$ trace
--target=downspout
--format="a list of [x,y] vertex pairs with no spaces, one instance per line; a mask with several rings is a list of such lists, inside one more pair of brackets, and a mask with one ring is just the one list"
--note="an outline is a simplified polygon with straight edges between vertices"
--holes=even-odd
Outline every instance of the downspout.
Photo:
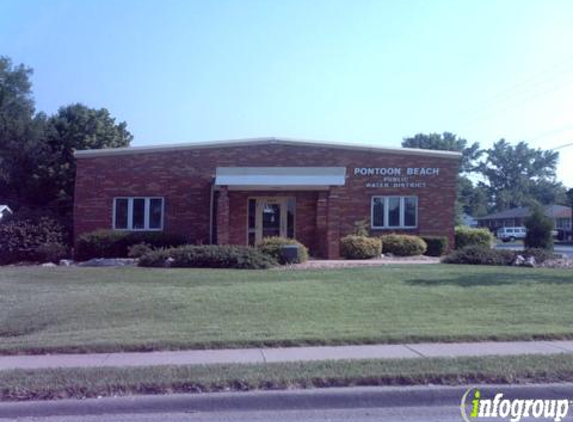
[[215,178],[212,178],[210,189],[210,205],[209,226],[209,244],[213,245],[213,220],[214,202],[215,180]]

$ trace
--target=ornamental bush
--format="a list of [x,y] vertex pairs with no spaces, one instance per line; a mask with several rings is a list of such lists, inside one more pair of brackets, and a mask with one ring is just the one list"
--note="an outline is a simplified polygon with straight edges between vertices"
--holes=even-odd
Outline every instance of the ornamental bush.
[[421,237],[427,245],[427,249],[425,255],[429,256],[438,257],[443,255],[447,252],[448,246],[448,238],[444,236],[421,236]]
[[552,233],[554,226],[552,220],[546,216],[542,207],[538,205],[534,205],[532,208],[532,212],[530,216],[524,220],[524,225],[527,230],[526,236],[524,240],[524,244],[526,248],[537,248],[549,250],[553,250],[553,237]]
[[417,236],[409,235],[390,234],[388,235],[381,236],[383,246],[382,250],[384,254],[389,253],[398,256],[412,256],[421,255],[425,253],[427,249],[427,245],[423,239]]
[[479,246],[483,247],[490,248],[494,240],[494,236],[488,229],[484,228],[476,228],[464,227],[460,226],[455,228],[455,245],[456,249],[460,249],[464,248],[468,246]]
[[272,257],[263,253],[256,248],[230,245],[185,245],[179,247],[156,250],[143,255],[140,259],[138,265],[144,267],[169,267],[192,268],[224,268],[247,269],[266,269],[278,265],[277,261]]
[[308,249],[301,243],[294,239],[276,236],[274,237],[268,237],[263,239],[257,247],[259,251],[272,257],[282,265],[286,264],[286,261],[283,255],[282,248],[286,245],[294,245],[298,246],[298,263],[306,262],[308,259]]
[[515,259],[517,254],[515,251],[505,250],[500,250],[492,249],[488,246],[468,246],[461,249],[457,249],[443,259],[442,262],[450,264],[490,265],[511,265]]
[[0,265],[4,265],[22,261],[44,261],[46,257],[47,244],[54,245],[59,245],[65,248],[65,243],[68,238],[67,233],[63,226],[53,219],[45,217],[41,217],[35,220],[24,220],[12,219],[6,222],[0,224]]
[[174,247],[185,244],[186,240],[183,236],[164,233],[165,232],[134,232],[110,230],[97,230],[92,232],[81,235],[77,238],[74,257],[78,261],[83,261],[95,258],[124,258],[128,257],[129,247],[137,244],[144,243],[154,248]]
[[341,256],[347,259],[369,259],[381,256],[382,250],[382,241],[378,238],[373,238],[365,236],[351,235],[343,237],[340,241],[340,252]]
[[525,258],[530,257],[535,258],[536,263],[540,264],[548,260],[553,259],[559,258],[559,256],[555,254],[551,251],[546,249],[540,248],[528,248],[523,251],[515,253],[521,255]]

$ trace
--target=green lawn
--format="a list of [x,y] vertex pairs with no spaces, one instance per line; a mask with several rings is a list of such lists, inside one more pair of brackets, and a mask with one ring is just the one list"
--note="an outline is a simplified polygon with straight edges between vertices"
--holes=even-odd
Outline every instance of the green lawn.
[[321,271],[250,271],[121,268],[74,268],[6,267],[0,269],[0,353],[31,353],[65,351],[100,351],[143,350],[261,345],[338,344],[383,342],[553,338],[573,338],[573,271],[567,270],[441,265],[421,265]]
[[492,383],[548,383],[573,381],[573,361],[568,354],[547,356],[534,355],[524,356],[496,356],[484,357],[376,360],[296,362],[289,363],[188,366],[170,366],[115,368],[83,368],[0,371],[0,400],[27,400],[113,396],[140,394],[192,393],[235,390],[304,388],[342,386],[440,384],[450,385]]

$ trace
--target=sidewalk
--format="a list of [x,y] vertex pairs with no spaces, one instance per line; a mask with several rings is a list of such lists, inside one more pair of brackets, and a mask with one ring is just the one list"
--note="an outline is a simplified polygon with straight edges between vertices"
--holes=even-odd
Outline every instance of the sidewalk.
[[308,347],[231,349],[177,351],[153,352],[39,355],[0,356],[0,370],[70,367],[122,367],[168,365],[188,365],[232,363],[267,363],[297,361],[411,358],[446,357],[534,354],[550,354],[573,353],[573,341],[519,341],[515,342],[438,343],[387,345],[328,346]]

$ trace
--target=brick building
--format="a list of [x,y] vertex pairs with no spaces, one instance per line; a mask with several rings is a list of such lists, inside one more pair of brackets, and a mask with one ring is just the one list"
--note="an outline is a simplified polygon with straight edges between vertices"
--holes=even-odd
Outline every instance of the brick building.
[[309,247],[311,254],[318,257],[338,258],[339,238],[352,232],[357,221],[367,220],[372,236],[395,232],[422,235],[446,235],[453,246],[456,185],[460,154],[452,152],[394,148],[387,148],[269,138],[231,141],[78,151],[74,213],[75,236],[98,229],[161,231],[184,234],[191,243],[255,245],[263,237],[279,235],[293,237]]

